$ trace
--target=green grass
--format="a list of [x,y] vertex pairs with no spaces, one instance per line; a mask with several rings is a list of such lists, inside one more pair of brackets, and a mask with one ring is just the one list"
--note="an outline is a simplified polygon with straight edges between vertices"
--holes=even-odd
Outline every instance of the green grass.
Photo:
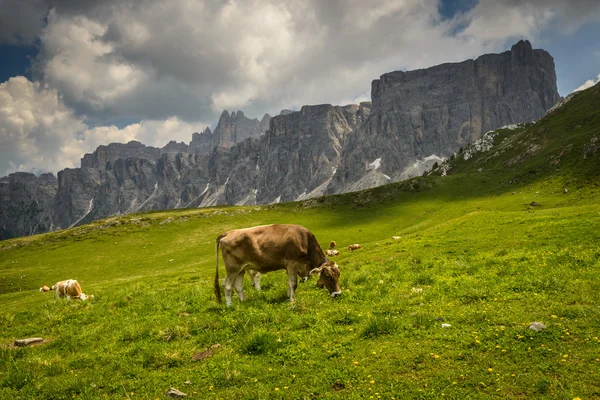
[[[0,398],[94,399],[99,398],[162,398],[169,387],[176,387],[192,398],[397,398],[592,398],[600,396],[600,202],[598,198],[598,156],[583,160],[581,147],[599,131],[598,113],[588,103],[597,104],[598,92],[585,91],[548,119],[520,131],[501,133],[497,140],[516,143],[499,157],[484,152],[468,162],[457,158],[448,177],[430,176],[357,193],[271,206],[178,210],[116,217],[64,231],[0,242]],[[313,231],[323,247],[334,239],[342,249],[337,261],[341,270],[342,297],[332,300],[325,290],[316,288],[314,278],[299,286],[295,305],[288,302],[285,272],[264,274],[260,294],[245,280],[246,303],[234,298],[234,306],[228,309],[216,303],[211,289],[214,272],[214,240],[219,233],[232,228],[282,222],[303,224]],[[87,302],[54,300],[52,294],[37,292],[38,287],[69,278],[78,279],[86,293],[96,296]],[[538,155],[507,168],[502,162],[523,153],[525,144],[517,141],[545,127],[546,143]],[[571,125],[580,127],[571,150],[563,153],[559,172],[550,155],[561,150],[560,135]],[[47,344],[19,349],[8,346],[15,339],[36,336],[48,338]],[[217,343],[222,345],[201,361],[192,361],[193,355]],[[536,333],[527,328],[532,321],[544,322],[548,329]],[[344,248],[350,243],[361,243],[365,248],[351,253]],[[531,200],[543,205],[539,209],[528,206]]]

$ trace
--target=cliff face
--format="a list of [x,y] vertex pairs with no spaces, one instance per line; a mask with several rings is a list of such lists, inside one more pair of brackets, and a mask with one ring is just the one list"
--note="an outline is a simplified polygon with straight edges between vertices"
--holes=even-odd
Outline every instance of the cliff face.
[[99,146],[93,153],[85,154],[81,160],[81,168],[105,168],[108,162],[113,163],[118,159],[137,158],[155,162],[162,154],[176,154],[180,153],[201,154],[210,154],[214,146],[229,148],[249,138],[258,138],[268,129],[271,118],[269,114],[265,114],[261,120],[247,118],[242,111],[233,112],[223,111],[214,133],[207,127],[202,133],[193,133],[191,143],[187,143],[171,141],[162,148],[147,146],[137,141],[131,141],[125,144],[115,143]]
[[115,160],[130,157],[135,157],[153,160],[159,157],[161,153],[161,149],[145,145],[137,141],[131,141],[126,144],[118,143],[112,143],[108,145],[99,146],[94,153],[89,154],[85,154],[81,160],[81,168],[104,168],[108,162],[114,162]]
[[232,112],[230,115],[228,111],[223,111],[214,132],[214,145],[219,147],[230,148],[236,144],[250,138],[257,138],[264,133],[269,126],[269,122],[271,117],[266,113],[260,122],[257,118],[251,119],[247,118],[242,111]]
[[499,54],[490,54],[462,62],[444,64],[425,69],[406,72],[398,71],[385,74],[372,83],[372,112],[370,118],[349,136],[339,168],[327,190],[328,194],[374,187],[382,183],[398,180],[408,167],[416,161],[432,156],[447,157],[464,145],[477,139],[485,132],[505,125],[539,119],[559,100],[553,59],[545,50],[533,50],[529,41],[520,41],[509,51]]
[[211,152],[214,146],[214,135],[208,127],[201,133],[193,133],[191,142],[190,143],[187,152],[192,153],[200,153],[207,154]]
[[270,128],[261,140],[259,165],[260,173],[257,191],[257,202],[264,203],[293,200],[322,195],[324,189],[319,187],[330,180],[338,165],[347,134],[366,119],[369,113],[370,103],[363,103],[359,105],[337,106],[326,105],[305,106],[299,111],[277,116],[272,119]]
[[351,105],[342,107],[329,105],[305,106],[298,112],[292,112],[272,118],[269,130],[258,139],[250,138],[230,148],[216,147],[211,156],[208,167],[211,179],[209,195],[201,205],[234,204],[242,205],[286,201],[320,196],[332,176],[339,161],[345,135],[366,119],[369,113],[370,103],[363,103],[359,105]]
[[284,110],[273,119],[267,114],[260,120],[246,118],[242,112],[223,112],[214,133],[207,128],[203,133],[194,133],[190,144],[171,142],[161,149],[134,142],[101,146],[93,153],[83,156],[82,167],[59,172],[57,179],[50,175],[37,178],[30,174],[16,174],[0,179],[0,238],[31,234],[84,223],[107,216],[147,210],[234,204],[259,204],[306,199],[323,195],[364,189],[415,176],[488,131],[505,125],[539,119],[559,100],[552,56],[542,50],[533,50],[528,41],[521,41],[504,53],[486,55],[459,63],[445,64],[422,70],[384,74],[372,83],[372,102],[343,106],[321,105],[302,107],[300,111]]
[[31,173],[17,172],[6,177],[0,178],[0,240],[49,231],[54,229],[51,218],[51,206],[57,190],[58,184],[57,178],[52,174],[43,174],[38,177]]

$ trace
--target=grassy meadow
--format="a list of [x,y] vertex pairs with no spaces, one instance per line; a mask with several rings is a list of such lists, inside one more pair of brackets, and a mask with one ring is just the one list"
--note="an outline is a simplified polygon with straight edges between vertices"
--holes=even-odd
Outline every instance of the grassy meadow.
[[[498,157],[486,152],[466,161],[457,156],[447,177],[427,176],[362,192],[278,205],[175,210],[115,217],[63,231],[0,242],[0,399],[30,399],[163,398],[171,386],[196,399],[296,399],[325,398],[354,399],[525,398],[588,399],[600,397],[600,187],[598,154],[582,161],[582,147],[600,130],[598,108],[590,107],[583,116],[576,114],[599,98],[598,91],[586,91],[537,124],[497,135]],[[270,223],[300,223],[311,230],[324,248],[333,239],[339,244],[342,296],[336,300],[315,286],[315,277],[298,287],[296,303],[288,303],[286,276],[283,271],[263,275],[261,292],[254,291],[245,279],[246,303],[235,297],[231,309],[216,303],[213,293],[215,237],[224,230]],[[85,302],[53,299],[52,293],[39,293],[38,288],[66,278],[78,279],[86,293],[95,297]],[[511,165],[500,162],[525,154],[531,143],[518,144],[530,135],[540,138],[540,151]],[[14,339],[36,336],[48,339],[44,344],[19,349],[12,346]],[[538,320],[548,328],[536,333],[527,327]],[[344,248],[353,242],[365,247],[352,253]],[[561,164],[552,162],[561,151]]]

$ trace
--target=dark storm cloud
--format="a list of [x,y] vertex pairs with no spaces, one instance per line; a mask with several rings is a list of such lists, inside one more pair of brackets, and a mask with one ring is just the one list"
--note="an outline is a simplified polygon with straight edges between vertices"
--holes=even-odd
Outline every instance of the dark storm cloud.
[[27,45],[32,44],[39,34],[43,25],[44,18],[48,11],[47,4],[41,0],[0,0],[0,44]]

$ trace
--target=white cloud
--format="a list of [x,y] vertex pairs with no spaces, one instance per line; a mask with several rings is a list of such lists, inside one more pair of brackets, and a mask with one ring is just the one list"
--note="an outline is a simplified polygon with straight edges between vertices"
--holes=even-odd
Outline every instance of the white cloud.
[[[383,73],[399,69],[423,68],[444,62],[460,61],[486,53],[506,50],[506,42],[526,37],[539,47],[541,32],[551,27],[571,32],[586,21],[600,20],[600,3],[596,0],[481,0],[474,8],[445,20],[438,12],[439,0],[289,0],[233,0],[227,1],[171,0],[167,8],[161,0],[80,1],[76,0],[0,0],[0,5],[19,5],[21,11],[9,11],[14,8],[0,6],[0,42],[20,40],[29,43],[39,34],[40,54],[33,68],[34,77],[42,83],[4,82],[2,91],[16,84],[28,86],[33,98],[27,100],[13,90],[8,101],[30,104],[20,111],[2,111],[0,142],[9,143],[8,137],[19,136],[20,149],[16,158],[1,148],[0,171],[8,169],[8,158],[19,169],[44,168],[51,170],[76,165],[83,152],[92,150],[95,145],[135,138],[149,145],[161,145],[183,131],[185,136],[177,140],[187,140],[197,124],[188,121],[215,121],[223,109],[243,109],[246,115],[261,117],[265,111],[275,115],[283,108],[300,109],[301,105],[325,103],[340,104],[369,99],[371,81]],[[117,120],[142,121],[122,129],[107,125]],[[20,26],[3,23],[12,16],[16,20],[27,16]],[[33,106],[39,102],[47,106],[39,109]],[[43,122],[52,114],[52,122]]]
[[600,81],[600,74],[594,79],[590,79],[585,82],[581,85],[572,91],[575,92],[587,89],[599,83]]
[[24,77],[14,77],[0,85],[0,177],[15,171],[42,172],[55,172],[66,167],[78,167],[83,154],[94,150],[97,146],[114,142],[127,142],[131,140],[137,140],[148,145],[161,147],[171,140],[190,142],[192,132],[201,130],[205,123],[190,124],[173,117],[163,120],[145,120],[138,123],[129,125],[121,129],[115,126],[102,126],[91,128],[69,108],[64,105],[56,90],[43,86]]
[[507,36],[527,36],[545,22],[543,11],[531,14],[509,13],[501,20],[490,17],[493,13],[506,11],[501,7],[478,6],[468,14],[468,27],[459,38],[448,34],[464,19],[442,21],[437,10],[438,0],[377,0],[367,3],[358,0],[304,1],[253,0],[221,2],[174,0],[166,8],[159,0],[150,0],[141,5],[135,2],[110,3],[103,12],[97,4],[93,13],[51,11],[41,37],[42,54],[36,69],[44,81],[64,94],[65,102],[81,114],[100,119],[109,114],[112,118],[163,119],[170,115],[177,115],[185,120],[214,119],[224,109],[243,109],[249,115],[261,115],[265,112],[276,113],[282,108],[299,107],[305,104],[338,103],[370,90],[370,80],[390,70],[420,68],[447,61],[457,61],[491,51],[501,50]]
[[282,1],[277,0],[215,1],[172,0],[167,8],[160,0],[107,2],[76,6],[74,1],[54,0],[58,7],[49,13],[47,25],[41,36],[42,55],[36,69],[43,80],[64,95],[65,102],[78,113],[100,121],[107,118],[162,119],[175,115],[185,120],[215,120],[223,109],[242,109],[249,115],[260,116],[265,112],[276,113],[283,108],[300,108],[303,104],[338,103],[356,98],[358,93],[369,92],[371,80],[391,70],[421,68],[444,62],[459,61],[485,53],[505,50],[506,41],[526,37],[535,41],[540,32],[552,24],[570,27],[600,16],[598,3],[591,0],[564,1],[560,0],[481,0],[475,7],[451,20],[443,19],[438,13],[439,0],[328,0]]

